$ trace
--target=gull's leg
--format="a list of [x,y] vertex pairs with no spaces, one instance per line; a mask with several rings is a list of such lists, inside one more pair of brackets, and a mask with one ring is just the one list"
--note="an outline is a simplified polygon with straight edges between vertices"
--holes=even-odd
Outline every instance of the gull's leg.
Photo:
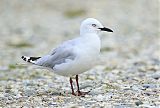
[[73,86],[73,82],[71,76],[70,78],[70,82],[72,93],[72,95],[76,95],[74,92]]
[[88,92],[81,92],[79,88],[78,75],[76,75],[76,80],[77,88],[78,96],[84,95],[90,93]]
[[78,75],[76,75],[76,79],[77,89],[78,95],[80,92],[78,79]]

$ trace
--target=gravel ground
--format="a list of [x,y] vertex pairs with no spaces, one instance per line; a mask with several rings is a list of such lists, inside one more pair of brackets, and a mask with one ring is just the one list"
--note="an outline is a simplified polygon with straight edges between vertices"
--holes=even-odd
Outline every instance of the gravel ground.
[[[158,18],[159,0],[103,0],[97,1],[89,0],[85,1],[65,0],[66,1],[58,0],[4,0],[0,0],[0,39],[1,37],[0,46],[0,107],[25,107],[23,108],[32,107],[62,107],[83,108],[90,107],[94,108],[99,107],[112,107],[119,108],[142,107],[156,108],[160,107],[160,51],[159,20]],[[80,97],[72,96],[70,91],[69,78],[60,76],[46,70],[39,69],[25,64],[21,59],[21,55],[27,55],[40,56],[49,52],[53,48],[64,41],[75,37],[79,32],[79,26],[81,21],[88,17],[93,17],[98,19],[105,25],[114,30],[114,33],[101,33],[102,47],[101,51],[105,62],[103,65],[95,67],[91,70],[80,75],[80,85],[82,90],[87,91],[92,91],[84,97]]]

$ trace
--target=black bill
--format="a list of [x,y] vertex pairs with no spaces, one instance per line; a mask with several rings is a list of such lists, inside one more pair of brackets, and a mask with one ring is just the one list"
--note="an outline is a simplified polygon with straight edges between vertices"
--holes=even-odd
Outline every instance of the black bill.
[[102,31],[113,32],[111,29],[105,27],[101,28],[98,28]]

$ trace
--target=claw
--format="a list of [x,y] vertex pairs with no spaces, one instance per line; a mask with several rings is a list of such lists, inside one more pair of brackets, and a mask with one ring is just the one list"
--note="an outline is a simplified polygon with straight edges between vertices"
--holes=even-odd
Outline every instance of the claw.
[[84,96],[90,92],[91,91],[85,92],[78,91],[78,96]]

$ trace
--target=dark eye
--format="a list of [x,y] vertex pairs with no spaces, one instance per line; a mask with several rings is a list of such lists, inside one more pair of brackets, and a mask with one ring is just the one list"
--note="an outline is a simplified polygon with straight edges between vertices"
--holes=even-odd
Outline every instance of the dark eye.
[[93,27],[96,27],[96,24],[92,24]]

